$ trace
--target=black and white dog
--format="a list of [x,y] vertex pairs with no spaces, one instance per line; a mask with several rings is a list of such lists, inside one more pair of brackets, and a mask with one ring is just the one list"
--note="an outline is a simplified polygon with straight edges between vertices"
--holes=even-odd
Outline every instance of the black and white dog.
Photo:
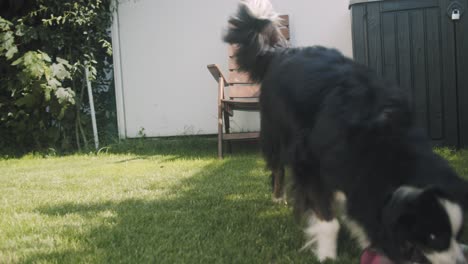
[[444,264],[467,263],[457,240],[463,224],[463,207],[467,202],[468,184],[459,178],[446,161],[433,152],[429,140],[413,121],[410,103],[405,92],[394,85],[386,82],[369,69],[350,60],[335,50],[321,47],[289,48],[279,30],[280,19],[268,0],[247,0],[240,3],[237,14],[230,18],[228,31],[223,39],[228,43],[238,45],[236,59],[242,71],[248,72],[253,79],[262,83],[260,100],[262,148],[267,164],[274,174],[283,171],[284,166],[290,167],[293,173],[295,209],[307,218],[305,249],[310,247],[320,260],[336,258],[338,233],[340,225],[336,218],[340,217],[363,248],[370,246],[377,247],[396,263],[413,262]]

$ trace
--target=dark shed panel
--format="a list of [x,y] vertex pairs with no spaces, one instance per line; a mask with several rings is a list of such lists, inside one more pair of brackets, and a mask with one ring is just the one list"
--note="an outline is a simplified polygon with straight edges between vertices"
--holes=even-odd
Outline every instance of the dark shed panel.
[[[351,0],[350,5],[352,16],[353,54],[355,60],[370,67],[387,79],[392,80],[408,91],[417,122],[426,130],[430,138],[437,144],[460,147],[468,146],[468,15],[463,14],[460,20],[453,21],[449,14],[453,5],[465,9],[468,0]],[[457,1],[457,5],[452,4]]]

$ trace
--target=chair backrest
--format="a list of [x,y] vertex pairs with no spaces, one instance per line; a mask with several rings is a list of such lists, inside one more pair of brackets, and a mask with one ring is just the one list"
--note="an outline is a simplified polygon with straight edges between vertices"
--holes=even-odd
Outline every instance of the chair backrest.
[[[236,45],[228,45],[228,67],[229,71],[228,76],[228,82],[231,84],[228,91],[228,96],[231,98],[255,98],[259,96],[260,92],[260,85],[253,82],[250,78],[248,74],[240,71],[236,61],[234,55],[236,49]],[[281,15],[282,22],[280,30],[283,35],[288,41],[290,40],[289,19],[289,15]]]

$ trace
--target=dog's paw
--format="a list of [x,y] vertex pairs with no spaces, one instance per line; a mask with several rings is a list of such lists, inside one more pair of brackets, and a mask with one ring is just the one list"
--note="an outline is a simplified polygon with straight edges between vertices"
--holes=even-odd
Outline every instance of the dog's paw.
[[321,248],[315,243],[314,241],[312,245],[308,244],[311,241],[309,241],[301,248],[301,252],[302,251],[309,249],[316,257],[320,262],[324,262],[327,260],[334,260],[337,258],[336,253],[337,252],[332,250]]
[[272,196],[272,200],[274,203],[281,204],[286,204],[284,205],[288,204],[286,195],[284,193],[283,195],[279,197],[275,197],[274,193]]
[[305,245],[301,249],[301,251],[308,249],[310,249],[319,260],[321,262],[322,262],[328,259],[335,260],[337,256],[337,239],[339,228],[339,222],[335,219],[329,222],[325,221],[320,221],[313,216],[309,218],[308,226],[305,230],[306,241]]

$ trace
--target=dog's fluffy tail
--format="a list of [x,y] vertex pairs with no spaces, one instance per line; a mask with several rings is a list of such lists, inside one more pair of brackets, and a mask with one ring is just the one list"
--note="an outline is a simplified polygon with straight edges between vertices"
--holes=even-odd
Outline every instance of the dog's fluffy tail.
[[244,0],[240,2],[237,13],[229,19],[229,27],[227,33],[224,38],[225,42],[237,45],[235,56],[240,69],[242,71],[249,73],[251,79],[255,81],[261,81],[270,62],[274,49],[278,47],[287,47],[287,42],[279,30],[281,19],[278,14],[274,11],[272,6],[269,0]]

